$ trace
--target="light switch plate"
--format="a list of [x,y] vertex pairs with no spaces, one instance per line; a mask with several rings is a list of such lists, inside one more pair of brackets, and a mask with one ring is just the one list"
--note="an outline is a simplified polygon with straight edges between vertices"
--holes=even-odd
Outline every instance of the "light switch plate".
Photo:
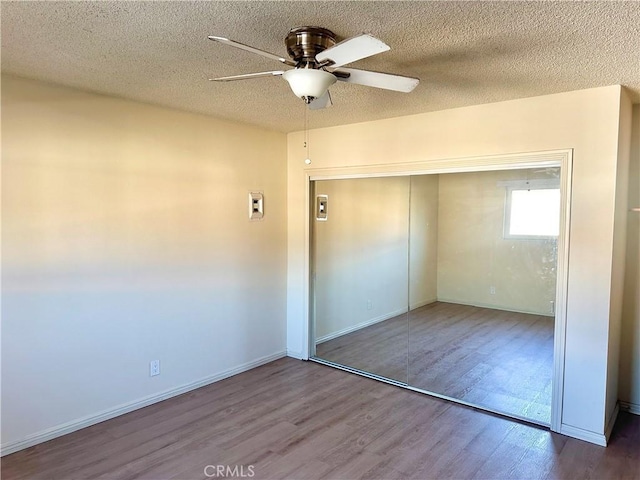
[[316,195],[316,220],[321,221],[327,221],[328,217],[328,195]]
[[253,221],[262,219],[264,215],[264,199],[263,192],[249,192],[249,219]]

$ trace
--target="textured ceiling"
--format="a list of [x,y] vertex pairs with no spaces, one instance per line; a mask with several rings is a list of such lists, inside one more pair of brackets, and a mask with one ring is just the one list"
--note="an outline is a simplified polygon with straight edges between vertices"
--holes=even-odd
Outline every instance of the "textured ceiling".
[[640,2],[438,2],[304,1],[96,2],[1,2],[2,70],[9,73],[111,95],[206,114],[288,132],[304,128],[304,107],[281,77],[222,83],[208,82],[209,77],[280,69],[282,64],[207,40],[207,35],[220,35],[281,55],[285,55],[284,38],[290,28],[307,24],[327,27],[343,38],[367,31],[391,45],[391,51],[355,63],[351,66],[421,78],[421,84],[409,95],[338,82],[331,90],[335,106],[326,110],[309,112],[309,127],[328,126],[614,84],[628,86],[634,102],[640,103]]

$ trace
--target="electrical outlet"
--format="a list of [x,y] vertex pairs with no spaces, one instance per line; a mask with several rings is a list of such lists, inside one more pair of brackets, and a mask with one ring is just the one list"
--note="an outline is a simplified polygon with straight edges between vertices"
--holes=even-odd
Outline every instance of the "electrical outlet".
[[491,295],[495,295],[496,294],[496,290],[495,286],[490,286],[490,293]]
[[152,360],[150,363],[150,376],[155,376],[160,374],[160,364],[159,360]]
[[372,302],[371,300],[367,300],[367,310],[371,310],[372,308]]

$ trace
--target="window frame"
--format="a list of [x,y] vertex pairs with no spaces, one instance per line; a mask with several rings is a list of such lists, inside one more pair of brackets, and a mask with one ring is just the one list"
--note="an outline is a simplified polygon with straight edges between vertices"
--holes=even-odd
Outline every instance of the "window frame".
[[[510,233],[511,221],[512,195],[514,190],[557,190],[560,195],[561,193],[559,182],[516,182],[506,185],[504,214],[503,223],[503,238],[510,240],[557,240],[560,235],[550,235],[514,234]],[[558,208],[561,214],[561,198]]]

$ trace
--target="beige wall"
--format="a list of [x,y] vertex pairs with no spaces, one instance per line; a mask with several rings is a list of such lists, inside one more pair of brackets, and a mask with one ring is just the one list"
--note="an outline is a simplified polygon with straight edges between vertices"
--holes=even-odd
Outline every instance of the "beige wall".
[[[285,353],[286,277],[286,137],[282,134],[194,115],[10,77],[2,77],[2,435],[3,449],[33,443],[84,424],[199,382],[205,383]],[[248,190],[264,190],[266,211],[263,222],[248,221]],[[149,378],[149,361],[160,359],[162,375]]]
[[[601,436],[610,405],[605,405],[610,341],[616,336],[609,323],[612,277],[620,270],[613,267],[614,211],[620,111],[620,87],[614,86],[311,131],[313,165],[305,167],[301,131],[288,136],[208,118],[2,76],[2,284],[2,446],[31,444],[80,424],[154,399],[182,387],[217,378],[281,354],[284,347],[285,281],[287,286],[287,351],[300,358],[305,352],[305,170],[359,165],[367,168],[451,158],[567,148],[574,148],[574,178],[563,425],[588,436]],[[637,402],[639,389],[638,267],[626,269],[621,382],[621,398]],[[264,222],[247,221],[247,190],[264,189],[267,213]],[[628,232],[627,266],[637,262],[637,225]],[[631,167],[638,169],[638,110],[637,106]],[[148,361],[161,359],[162,375],[148,378]],[[639,187],[632,174],[629,198],[637,200]]]
[[608,340],[608,355],[605,421],[611,424],[610,420],[614,417],[618,401],[619,385],[620,348],[626,259],[627,224],[629,213],[628,196],[632,117],[632,106],[626,91],[621,90],[621,105],[619,117],[618,157],[617,166],[615,203],[613,255],[610,294],[611,292]]
[[514,239],[504,238],[504,224],[506,187],[500,186],[499,182],[533,179],[543,176],[534,169],[490,172],[462,173],[440,175],[439,223],[438,238],[438,301],[466,304],[545,315],[553,315],[553,305],[556,295],[557,240],[553,239]]
[[484,172],[315,181],[315,193],[329,196],[330,215],[328,221],[313,221],[314,238],[316,340],[321,342],[397,315],[407,310],[407,300],[411,310],[437,300],[552,316],[556,293],[557,243],[556,239],[505,239],[503,234],[506,188],[501,182],[551,178],[538,169]]
[[410,310],[433,302],[437,300],[437,275],[438,243],[438,231],[439,175],[417,175],[411,177],[410,214],[410,254],[409,287],[409,300]]
[[316,182],[315,193],[329,196],[328,221],[313,221],[315,253],[316,327],[316,340],[322,341],[406,312],[408,299],[407,284],[408,273],[409,191],[410,178],[390,178],[349,179]]
[[[621,338],[619,398],[624,402],[624,406],[635,413],[640,415],[640,212],[626,211],[628,216],[624,290],[622,333]],[[631,142],[628,199],[629,208],[640,207],[640,105],[634,105]]]
[[438,175],[348,179],[315,182],[315,195],[329,195],[329,217],[327,221],[312,220],[313,229],[315,288],[315,333],[318,343],[406,312],[409,304],[414,308],[436,301],[437,291],[437,253]]
[[294,356],[304,356],[307,348],[305,328],[306,291],[305,260],[306,239],[305,212],[305,172],[309,174],[318,169],[363,166],[370,171],[383,170],[388,166],[435,160],[572,148],[574,156],[567,315],[565,376],[564,380],[562,430],[572,435],[601,442],[605,432],[609,323],[613,254],[614,222],[621,86],[606,87],[423,114],[358,124],[314,130],[310,132],[312,165],[304,165],[303,132],[288,135],[288,352]]

